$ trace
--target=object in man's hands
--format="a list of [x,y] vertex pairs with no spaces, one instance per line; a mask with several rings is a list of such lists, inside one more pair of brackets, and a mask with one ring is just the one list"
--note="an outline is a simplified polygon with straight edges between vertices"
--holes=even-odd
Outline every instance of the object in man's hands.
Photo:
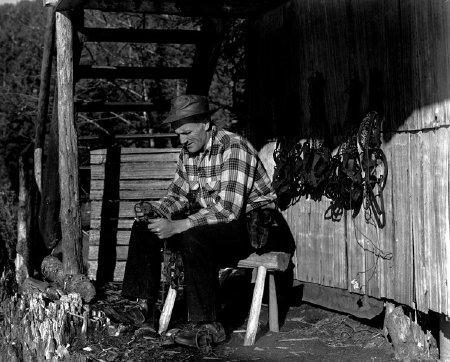
[[134,209],[136,217],[136,220],[147,222],[151,219],[159,218],[162,217],[156,209],[150,202],[142,201],[136,204],[135,203]]

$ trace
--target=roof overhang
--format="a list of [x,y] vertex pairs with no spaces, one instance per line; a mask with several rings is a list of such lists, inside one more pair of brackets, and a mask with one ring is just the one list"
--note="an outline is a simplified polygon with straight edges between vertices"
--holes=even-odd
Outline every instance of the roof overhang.
[[91,9],[109,12],[122,12],[163,14],[198,17],[200,16],[217,17],[239,17],[243,18],[256,16],[287,2],[287,0],[152,0],[58,0],[44,0],[45,5],[56,5],[56,11],[63,11],[79,9]]

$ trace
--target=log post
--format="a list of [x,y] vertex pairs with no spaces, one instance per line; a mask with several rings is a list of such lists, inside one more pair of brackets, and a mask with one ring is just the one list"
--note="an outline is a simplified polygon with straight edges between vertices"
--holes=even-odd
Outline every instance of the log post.
[[198,94],[207,95],[220,53],[222,43],[229,25],[224,20],[216,18],[204,18],[202,26],[202,32],[204,35],[201,42],[197,44],[193,61],[192,72],[188,80],[187,88],[186,92],[192,94]]
[[74,122],[74,88],[73,65],[73,32],[72,23],[66,12],[56,12],[56,19],[57,72],[58,102],[59,168],[60,190],[60,213],[64,270],[65,274],[79,274],[83,272],[82,249],[82,240],[79,197],[78,162],[77,137]]
[[39,191],[41,194],[42,180],[42,156],[44,144],[46,123],[48,114],[50,87],[50,83],[52,64],[52,58],[54,46],[55,13],[53,7],[48,7],[46,11],[47,22],[44,40],[43,57],[41,65],[40,82],[40,89],[39,93],[37,117],[35,125],[35,138],[34,161],[34,172],[36,184]]
[[20,286],[29,275],[30,271],[30,245],[31,209],[31,201],[29,175],[26,166],[26,157],[28,152],[26,150],[19,158],[19,193],[18,197],[19,201],[17,227],[17,242],[15,262],[16,276],[17,284]]
[[[59,146],[58,141],[58,118],[57,95],[55,94],[53,101],[53,108],[49,132],[47,136],[47,140],[45,166],[43,170],[43,179],[39,210],[39,228],[44,244],[48,250],[55,248],[61,240],[61,231],[59,213],[60,215],[60,193],[58,165],[58,150]],[[58,91],[55,86],[55,93]]]

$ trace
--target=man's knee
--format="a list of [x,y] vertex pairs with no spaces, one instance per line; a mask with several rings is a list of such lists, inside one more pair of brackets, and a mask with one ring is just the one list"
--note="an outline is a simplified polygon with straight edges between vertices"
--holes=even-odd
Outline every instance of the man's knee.
[[206,253],[208,249],[208,245],[211,241],[208,242],[205,232],[204,228],[208,226],[203,226],[192,228],[180,234],[179,241],[179,245],[180,251],[184,257],[198,257]]

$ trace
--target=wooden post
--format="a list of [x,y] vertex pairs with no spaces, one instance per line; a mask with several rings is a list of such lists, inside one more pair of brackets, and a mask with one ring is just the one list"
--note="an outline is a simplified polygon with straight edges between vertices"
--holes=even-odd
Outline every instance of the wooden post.
[[201,42],[197,44],[192,67],[192,72],[188,80],[186,92],[192,94],[198,94],[207,95],[209,91],[210,85],[216,66],[217,61],[219,57],[222,44],[227,28],[224,20],[215,18],[204,18],[202,26],[202,32],[204,35]]
[[39,191],[41,194],[42,180],[42,156],[44,144],[46,123],[48,112],[50,88],[50,83],[52,64],[52,58],[54,46],[55,13],[53,7],[48,7],[46,11],[47,22],[44,40],[43,57],[41,65],[40,82],[40,86],[37,117],[35,124],[35,139],[34,162],[34,171],[36,184]]
[[265,278],[267,269],[263,266],[258,266],[257,279],[254,288],[252,303],[245,337],[244,342],[244,346],[250,346],[254,344],[257,332],[259,317],[260,313],[263,294],[264,290]]
[[275,332],[279,332],[278,306],[276,290],[275,279],[274,274],[273,272],[269,272],[269,327],[270,331]]
[[74,88],[73,65],[73,34],[72,23],[67,13],[57,12],[56,17],[57,72],[58,100],[59,170],[61,203],[60,210],[64,270],[65,274],[79,274],[83,273],[82,252],[82,241],[79,198],[78,161],[77,137],[74,125]]
[[164,303],[163,310],[160,317],[159,321],[159,325],[158,332],[161,335],[166,332],[169,324],[172,312],[176,298],[176,294],[177,294],[176,290],[171,287],[170,287]]
[[[58,165],[58,155],[59,151],[58,136],[58,117],[57,94],[55,94],[53,102],[53,109],[50,124],[50,129],[47,138],[45,166],[43,170],[43,179],[39,210],[39,230],[44,244],[48,250],[55,248],[61,241],[61,230],[59,214],[60,214],[60,193]],[[57,93],[57,88],[54,92]]]
[[18,197],[19,201],[17,227],[17,242],[15,263],[16,275],[16,280],[19,286],[20,286],[29,275],[30,269],[29,265],[30,263],[29,259],[30,255],[30,238],[31,216],[31,202],[29,177],[24,159],[28,153],[26,150],[19,158],[19,193]]

